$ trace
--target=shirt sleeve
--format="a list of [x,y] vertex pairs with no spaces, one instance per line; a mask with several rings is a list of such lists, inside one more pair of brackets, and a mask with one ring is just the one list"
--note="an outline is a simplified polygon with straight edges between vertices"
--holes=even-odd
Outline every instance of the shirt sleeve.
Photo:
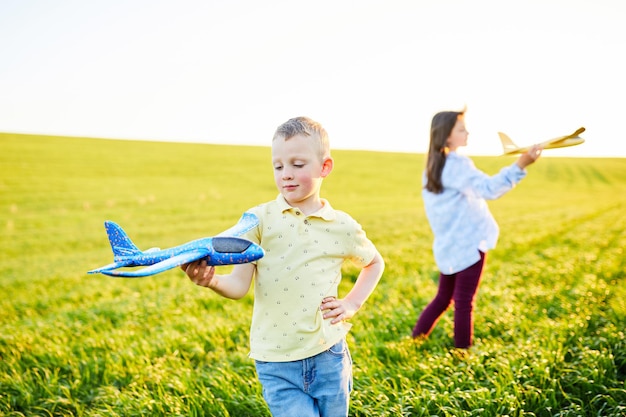
[[352,219],[355,228],[354,233],[354,244],[351,259],[358,268],[363,268],[370,264],[376,255],[377,250],[374,244],[370,241],[362,227],[359,223]]
[[491,200],[497,199],[509,191],[526,176],[526,171],[522,169],[515,163],[501,169],[497,174],[490,176],[476,168],[473,162],[468,157],[456,155],[448,160],[444,169],[444,173],[445,177],[443,181],[445,187],[455,189],[464,194],[469,196]]

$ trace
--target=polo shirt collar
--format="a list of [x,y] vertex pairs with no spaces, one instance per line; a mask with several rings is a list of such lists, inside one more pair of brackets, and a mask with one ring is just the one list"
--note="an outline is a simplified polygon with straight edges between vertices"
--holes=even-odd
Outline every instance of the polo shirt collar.
[[[316,212],[309,215],[308,217],[318,217],[324,219],[322,220],[331,221],[336,219],[336,215],[335,211],[327,200],[322,198],[321,201],[323,205],[321,209]],[[299,210],[288,204],[288,203],[280,193],[276,200],[279,208],[281,212],[290,211],[294,211]]]

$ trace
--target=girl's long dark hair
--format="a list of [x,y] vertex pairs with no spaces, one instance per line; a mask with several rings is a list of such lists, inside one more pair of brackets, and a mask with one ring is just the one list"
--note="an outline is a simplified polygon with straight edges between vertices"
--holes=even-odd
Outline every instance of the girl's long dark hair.
[[458,119],[463,116],[465,111],[445,111],[437,113],[433,118],[431,125],[429,150],[427,160],[426,173],[427,181],[425,187],[428,191],[438,194],[443,192],[443,185],[441,181],[441,176],[446,160],[448,150],[447,147],[447,141]]

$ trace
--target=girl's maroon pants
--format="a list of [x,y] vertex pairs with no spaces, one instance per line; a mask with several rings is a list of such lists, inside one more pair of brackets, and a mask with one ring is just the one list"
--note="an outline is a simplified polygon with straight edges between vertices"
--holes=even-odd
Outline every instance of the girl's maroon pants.
[[423,335],[428,336],[441,316],[454,301],[454,342],[456,348],[467,348],[473,344],[473,315],[474,303],[485,260],[485,254],[480,252],[481,259],[476,263],[462,271],[451,275],[440,274],[438,291],[436,296],[423,311],[419,317],[412,333],[413,338]]

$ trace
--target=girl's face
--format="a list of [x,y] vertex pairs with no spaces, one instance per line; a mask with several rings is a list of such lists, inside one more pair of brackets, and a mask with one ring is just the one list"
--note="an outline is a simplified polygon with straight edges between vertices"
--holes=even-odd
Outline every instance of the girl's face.
[[321,161],[316,141],[308,137],[301,135],[297,135],[286,140],[278,138],[272,141],[272,161],[274,169],[274,177],[277,188],[291,206],[299,208],[306,214],[310,214],[322,208],[319,193],[322,181],[331,171],[333,163],[331,157]]
[[451,151],[455,151],[458,147],[462,146],[466,146],[469,133],[466,129],[465,124],[463,118],[458,118],[446,142],[447,146]]

